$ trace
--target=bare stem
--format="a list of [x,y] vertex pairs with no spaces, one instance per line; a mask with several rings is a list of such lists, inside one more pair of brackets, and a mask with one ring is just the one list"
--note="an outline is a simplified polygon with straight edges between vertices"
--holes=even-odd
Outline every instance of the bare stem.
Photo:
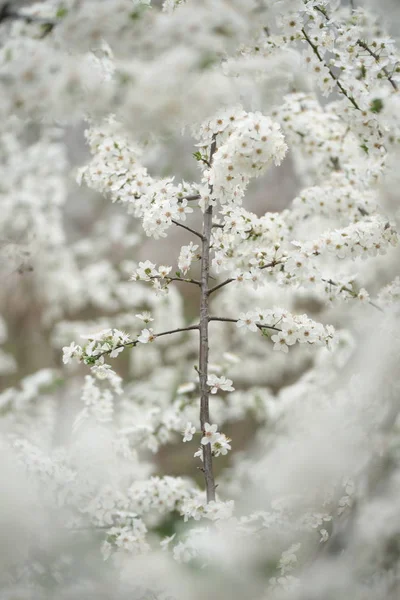
[[154,335],[154,337],[159,337],[171,334],[179,333],[181,332],[193,330],[197,330],[199,329],[199,325],[197,324],[195,325],[176,329],[163,332]]
[[190,195],[184,196],[183,197],[178,199],[178,202],[180,202],[184,200],[191,201],[199,200],[201,197],[201,195],[199,194],[194,194]]
[[203,235],[199,232],[185,225],[184,225],[178,221],[172,219],[172,223],[176,224],[175,225],[180,227],[190,232],[198,237],[203,241]]
[[[222,317],[209,317],[209,321],[215,321],[226,322],[237,323],[239,319],[230,318]],[[281,329],[274,326],[266,325],[258,323],[256,323],[257,328],[261,330],[264,329],[270,329],[276,331],[281,331]]]
[[219,284],[208,290],[208,294],[210,295],[219,289],[236,280],[233,278],[228,278]]
[[[380,63],[380,56],[369,47],[366,42],[359,40],[358,39],[357,44],[364,49],[375,59],[376,63]],[[395,91],[399,88],[398,87],[396,83],[393,79],[386,67],[382,67],[382,71],[385,75]]]
[[[208,332],[209,320],[209,291],[208,286],[210,266],[210,245],[212,226],[212,205],[209,205],[204,212],[202,241],[201,274],[200,315],[199,327],[200,333],[199,360],[199,364],[200,404],[200,422],[202,431],[204,432],[205,424],[210,422],[209,405],[208,366],[209,344]],[[205,481],[207,502],[215,500],[215,483],[213,470],[211,445],[207,444],[203,446],[203,465]],[[213,155],[216,151],[216,137],[214,134],[211,146],[209,163],[212,164]],[[212,188],[210,185],[210,191],[212,194]]]
[[165,280],[168,283],[172,281],[175,281],[189,283],[194,284],[198,286],[201,286],[200,281],[192,278],[173,277],[167,276],[163,277],[159,276],[152,276],[151,279]]

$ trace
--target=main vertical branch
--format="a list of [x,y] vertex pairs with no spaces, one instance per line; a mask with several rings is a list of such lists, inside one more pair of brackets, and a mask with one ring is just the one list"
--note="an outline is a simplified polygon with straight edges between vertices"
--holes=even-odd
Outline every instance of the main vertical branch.
[[[201,285],[199,330],[200,330],[199,364],[200,402],[200,418],[201,428],[204,433],[205,423],[210,423],[209,410],[209,388],[207,383],[208,375],[209,335],[208,331],[209,321],[209,290],[208,286],[210,265],[210,245],[212,226],[212,207],[210,204],[205,210],[203,222],[203,233],[201,263],[201,276],[200,281]],[[203,446],[203,468],[205,479],[207,502],[215,500],[215,483],[213,471],[211,444],[207,444]],[[214,136],[211,144],[210,157],[209,163],[212,164],[213,156],[216,150],[216,136]],[[209,192],[212,193],[212,187]]]

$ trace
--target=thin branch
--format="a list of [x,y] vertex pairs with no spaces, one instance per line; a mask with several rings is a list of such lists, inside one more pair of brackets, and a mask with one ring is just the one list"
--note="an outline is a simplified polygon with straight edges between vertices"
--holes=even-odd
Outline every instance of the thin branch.
[[[216,291],[229,284],[237,280],[234,278],[228,278],[219,284],[210,289],[209,288],[208,294],[210,295]],[[268,268],[269,268],[282,264],[282,261],[278,261],[274,260],[269,263],[258,268],[261,270]]]
[[258,268],[261,270],[268,268],[271,268],[276,266],[282,264],[282,261],[280,260],[272,260],[271,262],[260,267]]
[[[240,320],[238,319],[229,318],[223,317],[211,317],[210,316],[209,321],[214,321],[227,322],[236,323]],[[256,323],[257,328],[261,329],[259,330],[266,329],[270,329],[276,331],[281,331],[281,329],[274,326],[266,325],[258,323]]]
[[189,283],[199,286],[201,285],[201,282],[198,280],[190,278],[174,277],[167,276],[165,277],[157,276],[153,276],[149,279],[155,280],[153,279],[164,280],[168,282],[175,281]]
[[[190,326],[162,332],[153,335],[153,339],[155,339],[162,336],[194,330],[199,330],[199,324],[196,325]],[[122,349],[130,347],[134,347],[140,343],[137,339],[134,341],[128,342],[124,344],[121,344],[112,349],[103,351],[92,358],[97,359],[110,353],[118,349]]]
[[190,232],[198,237],[203,241],[203,235],[199,232],[185,225],[184,225],[178,221],[172,219],[172,223]]
[[199,200],[201,197],[201,195],[199,194],[191,194],[193,195],[183,196],[183,197],[178,199],[178,202],[180,202],[184,200],[191,201]]
[[210,295],[219,289],[236,280],[233,278],[228,278],[221,283],[208,290],[208,294]]
[[336,83],[339,89],[342,93],[352,104],[357,110],[361,110],[354,98],[348,93],[341,83],[339,79],[333,72],[330,67],[327,66],[320,53],[317,46],[312,42],[303,26],[302,32],[305,39],[310,46],[320,62],[324,64],[328,70],[331,77]]
[[[380,61],[380,56],[372,50],[370,48],[367,44],[367,43],[361,40],[357,40],[357,44],[368,52],[375,60],[378,64]],[[383,67],[382,70],[385,75],[392,86],[394,90],[398,91],[398,87],[396,83],[392,78],[392,77],[386,67]]]
[[[353,298],[357,296],[357,294],[352,290],[346,286],[341,286],[341,290],[348,292]],[[332,281],[332,279],[326,280],[328,279],[322,279],[322,281],[336,287],[341,285],[336,282]],[[368,303],[375,308],[381,312],[385,311],[379,306],[372,301],[368,299]]]
[[187,331],[195,330],[199,330],[199,323],[195,325],[176,329],[162,332],[154,335],[155,338],[171,334],[179,333]]
[[203,157],[200,158],[201,162],[202,162],[211,169],[211,164],[209,160]]
[[42,36],[42,38],[52,31],[59,21],[53,21],[49,19],[45,19],[36,16],[14,11],[11,8],[12,2],[6,2],[0,9],[0,23],[6,20],[23,20],[29,24],[34,23],[38,24],[43,26],[44,30]]

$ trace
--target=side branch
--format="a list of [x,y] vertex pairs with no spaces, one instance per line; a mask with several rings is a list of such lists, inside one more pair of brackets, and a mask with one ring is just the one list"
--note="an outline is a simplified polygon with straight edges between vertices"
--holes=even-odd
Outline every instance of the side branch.
[[355,109],[361,110],[354,98],[348,93],[341,83],[339,79],[333,72],[331,68],[326,65],[318,49],[317,45],[314,44],[303,27],[302,32],[304,38],[310,46],[320,62],[324,64],[328,70],[330,77],[336,82],[337,86],[344,96],[351,102]]
[[[237,280],[234,278],[228,278],[219,284],[210,289],[209,288],[208,294],[210,295],[221,288]],[[280,264],[282,264],[282,261],[276,261],[274,260],[269,263],[258,268],[261,270],[267,268],[271,268]]]
[[171,334],[179,333],[187,331],[196,330],[200,329],[199,328],[199,323],[195,325],[176,329],[163,332],[154,335],[155,338]]
[[199,286],[201,285],[201,281],[192,278],[172,277],[167,276],[165,277],[158,276],[154,276],[150,278],[153,280],[156,279],[160,280],[164,280],[168,283],[172,281],[175,281],[189,283]]
[[178,221],[172,219],[172,223],[176,224],[175,225],[180,227],[190,232],[198,237],[202,240],[203,240],[203,235],[199,232],[185,225],[184,225]]
[[[359,40],[358,39],[357,44],[364,49],[375,59],[376,63],[380,63],[380,56],[369,47],[366,42]],[[394,90],[398,91],[398,87],[396,83],[385,66],[383,66],[382,71],[392,86]]]
[[[354,291],[346,286],[341,286],[341,290],[348,292],[352,297],[356,297],[358,295]],[[335,283],[332,279],[326,280],[328,279],[322,279],[322,281],[336,287],[340,285],[336,281]],[[375,308],[381,312],[385,311],[379,306],[372,301],[368,299],[368,303]]]
[[233,278],[228,278],[228,279],[213,287],[208,290],[208,294],[210,295],[219,289],[236,280]]
[[[157,337],[184,332],[186,331],[199,330],[199,324],[195,325],[166,331],[154,334],[152,334],[152,340],[155,340]],[[138,340],[136,340],[123,344],[121,344],[112,349],[103,351],[92,358],[97,359],[108,354],[110,354],[114,351],[119,349],[123,349],[131,347],[134,348],[140,343]]]
[[[209,321],[213,321],[226,322],[236,323],[240,320],[238,319],[229,318],[221,317],[211,317],[210,316]],[[257,328],[261,330],[264,329],[270,329],[276,331],[281,331],[281,329],[274,326],[266,325],[258,323],[256,323]]]
[[183,196],[182,198],[178,199],[178,202],[183,200],[192,201],[198,200],[202,197],[201,196],[200,194],[193,194],[191,195]]

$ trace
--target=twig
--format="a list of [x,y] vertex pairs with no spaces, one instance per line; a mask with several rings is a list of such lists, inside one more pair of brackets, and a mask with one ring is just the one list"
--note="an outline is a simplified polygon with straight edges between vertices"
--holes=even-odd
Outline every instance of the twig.
[[172,219],[172,223],[190,232],[198,237],[203,241],[203,235],[199,232],[185,225],[184,225],[178,221]]
[[200,329],[199,328],[199,323],[195,325],[176,329],[162,332],[154,335],[155,338],[171,334],[179,333],[187,331],[196,330]]
[[[348,292],[352,297],[356,297],[357,295],[355,292],[346,286],[341,286],[341,290]],[[385,311],[379,306],[372,301],[368,299],[368,303],[375,308],[381,312]],[[328,279],[322,279],[322,281],[336,287],[340,285],[336,282],[332,281],[332,279],[326,280]]]
[[49,33],[51,32],[56,25],[58,21],[53,21],[49,19],[44,19],[36,16],[14,11],[11,8],[11,2],[5,2],[0,9],[0,23],[6,20],[23,20],[30,24],[31,23],[35,23],[44,27],[44,31],[41,37],[45,37]]
[[[153,335],[154,340],[155,339],[162,336],[194,330],[198,330],[200,325],[195,325],[162,332]],[[114,349],[106,350],[92,357],[95,359],[97,359],[108,354],[109,354],[115,350],[123,348],[127,348],[131,346],[134,347],[140,342],[137,340],[129,342],[115,347]]]
[[219,289],[236,280],[233,278],[228,278],[219,284],[208,290],[208,294],[210,295]]
[[320,54],[317,46],[312,42],[303,26],[302,32],[305,39],[310,46],[320,62],[324,64],[328,70],[331,77],[336,83],[339,89],[342,93],[352,104],[357,110],[361,110],[354,98],[348,93],[341,83],[339,79],[333,72],[330,67],[328,67]]
[[[228,278],[219,284],[210,289],[209,288],[208,294],[210,295],[221,288],[237,280],[234,278]],[[269,268],[282,264],[282,261],[278,261],[274,260],[269,263],[258,268],[261,270],[268,268]]]
[[199,194],[191,194],[193,195],[183,196],[183,197],[178,199],[178,202],[180,202],[184,200],[190,201],[194,201],[200,199],[201,197],[201,195]]
[[260,267],[258,268],[261,270],[268,268],[271,268],[278,265],[282,264],[282,261],[280,260],[272,260],[271,262]]
[[[209,321],[214,321],[227,322],[236,323],[240,320],[238,319],[229,318],[223,317],[211,317],[210,316]],[[257,328],[261,329],[259,330],[266,329],[270,329],[276,331],[281,331],[281,329],[274,326],[266,325],[258,323],[256,323]]]
[[[367,43],[361,40],[357,40],[357,44],[364,49],[374,58],[378,64],[380,60],[380,56],[372,50],[370,48],[367,44]],[[385,75],[392,86],[394,90],[398,91],[398,87],[396,83],[392,78],[392,77],[386,67],[383,67],[382,70]]]
[[201,281],[191,278],[172,277],[168,276],[164,277],[160,276],[153,276],[149,279],[155,279],[164,280],[168,282],[175,281],[189,283],[199,286],[201,285]]

